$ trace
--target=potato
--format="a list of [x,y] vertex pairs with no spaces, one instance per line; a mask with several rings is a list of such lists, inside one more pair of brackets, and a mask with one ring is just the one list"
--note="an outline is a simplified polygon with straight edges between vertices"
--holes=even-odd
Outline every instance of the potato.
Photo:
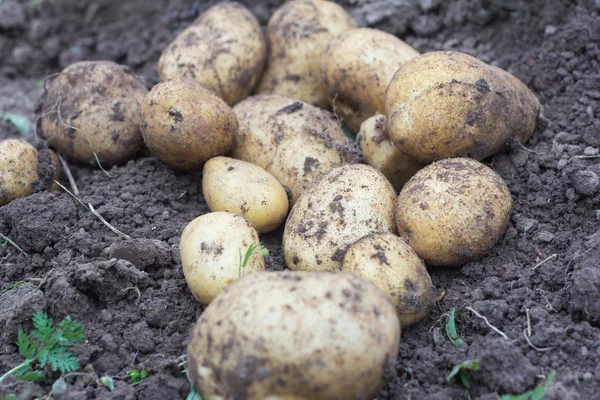
[[185,278],[192,295],[202,304],[207,305],[214,299],[225,286],[242,276],[265,270],[263,255],[257,254],[252,256],[243,271],[240,270],[240,255],[245,255],[249,245],[259,245],[258,234],[247,220],[240,216],[229,212],[213,212],[197,217],[187,225],[183,231],[180,242],[180,251],[182,266]]
[[31,145],[24,141],[16,139],[7,139],[0,142],[0,206],[5,205],[17,198],[28,196],[33,193],[33,187],[35,182],[39,179],[37,166],[38,162],[38,151]]
[[402,239],[391,233],[375,233],[362,238],[348,249],[343,262],[342,271],[353,273],[366,279],[374,284],[392,299],[392,303],[395,307],[401,326],[405,328],[419,321],[428,314],[436,299],[433,285],[430,277],[423,263],[411,247]]
[[235,399],[256,400],[290,400],[373,399],[388,376],[393,376],[399,346],[400,326],[389,298],[373,285],[357,276],[348,273],[262,272],[244,278],[226,288],[202,314],[194,327],[187,350],[189,374],[198,392],[207,400]]
[[284,256],[288,268],[292,270],[333,271],[341,269],[343,258],[348,247],[361,238],[373,232],[395,232],[394,216],[395,192],[391,185],[381,173],[369,166],[360,164],[350,164],[338,168],[334,168],[313,184],[300,198],[291,211],[285,226],[283,241]]
[[239,129],[235,137],[232,155],[234,157],[260,166],[277,178],[290,194],[290,204],[294,204],[302,192],[308,188],[312,182],[331,169],[353,161],[357,156],[354,144],[344,133],[332,114],[300,101],[277,95],[261,95],[251,97],[236,105],[233,110],[239,122]]
[[142,108],[142,133],[144,141],[153,156],[157,157],[167,165],[180,170],[191,171],[200,169],[207,160],[215,156],[222,155],[231,150],[234,135],[238,127],[236,118],[232,110],[227,103],[210,91],[191,79],[181,78],[162,82],[153,87],[144,100]]
[[511,214],[512,200],[510,192],[504,181],[492,169],[477,161],[466,158],[452,158],[437,162],[422,169],[407,183],[398,196],[396,207],[396,221],[398,232],[427,264],[442,266],[458,266],[481,257],[488,252],[505,230]]
[[266,59],[267,49],[266,42],[261,28],[255,16],[244,6],[236,2],[223,2],[212,7],[202,14],[165,49],[158,62],[158,72],[161,80],[165,80],[185,77],[193,79],[215,93],[231,106],[249,96],[260,76]]
[[148,90],[141,80],[131,74],[128,68],[109,61],[81,61],[68,66],[60,73],[49,77],[47,81],[43,101],[41,121],[41,134],[48,142],[61,153],[79,162],[97,165],[96,156],[103,166],[118,164],[132,158],[143,146],[140,130],[140,110],[142,102]]
[[342,119],[344,124],[354,132],[358,132],[363,121],[375,114],[384,112],[385,91],[389,83],[400,66],[409,60],[419,55],[417,51],[397,37],[386,32],[368,28],[357,28],[342,33],[330,41],[322,55],[321,62],[321,69],[328,97],[333,103],[336,112]]
[[509,142],[515,138],[526,141],[534,131],[540,107],[539,101],[523,83],[506,72],[465,54],[447,51],[428,53],[417,57],[404,64],[395,74],[387,89],[385,101],[385,113],[387,117],[387,129],[391,138],[400,151],[423,163],[459,156],[465,156],[481,160],[499,151]]
[[259,233],[269,232],[279,227],[286,217],[289,209],[287,194],[283,187],[275,177],[256,165],[247,162],[226,157],[216,157],[209,160],[204,166],[202,184],[204,198],[211,211],[228,211],[245,217]]
[[401,190],[404,185],[423,165],[417,162],[397,149],[388,136],[385,128],[386,122],[385,116],[381,114],[377,114],[363,122],[357,138],[360,148],[365,159],[366,163],[383,173],[396,190]]
[[343,8],[333,2],[320,0],[295,0],[284,4],[274,12],[268,23],[266,35],[269,49],[265,70],[256,89],[256,93],[263,94],[278,94],[301,100],[310,104],[324,108],[329,106],[325,87],[320,72],[321,56],[329,40],[341,33],[358,26],[352,18]]

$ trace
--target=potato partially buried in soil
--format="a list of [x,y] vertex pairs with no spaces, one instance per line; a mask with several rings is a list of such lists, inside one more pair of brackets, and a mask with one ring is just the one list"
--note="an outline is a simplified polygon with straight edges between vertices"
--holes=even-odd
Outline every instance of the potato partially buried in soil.
[[207,400],[232,399],[263,400],[295,400],[372,399],[389,376],[395,373],[395,364],[399,345],[400,327],[394,308],[388,297],[368,281],[349,273],[264,272],[248,276],[228,286],[202,314],[193,330],[188,348],[188,370],[196,389]]
[[0,142],[0,206],[5,205],[17,198],[32,195],[34,183],[39,179],[38,172],[38,151],[30,144],[24,141],[16,139],[7,139]]

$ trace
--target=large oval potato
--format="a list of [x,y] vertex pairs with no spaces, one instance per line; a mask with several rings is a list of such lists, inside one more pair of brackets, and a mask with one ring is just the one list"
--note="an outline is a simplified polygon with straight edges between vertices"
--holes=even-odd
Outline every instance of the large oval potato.
[[436,299],[433,284],[425,266],[413,249],[402,239],[391,233],[376,233],[367,236],[352,245],[347,251],[343,262],[342,271],[353,273],[366,279],[374,284],[392,299],[392,303],[395,307],[401,326],[405,328],[419,321],[428,314]]
[[459,156],[465,156],[481,160],[499,151],[515,137],[525,142],[534,131],[541,104],[530,90],[516,78],[508,73],[463,53],[445,51],[428,53],[414,58],[401,66],[388,86],[385,101],[388,133],[398,149],[422,163]]
[[249,96],[260,77],[266,59],[267,49],[266,42],[261,28],[255,16],[244,6],[236,2],[223,2],[212,7],[202,14],[166,48],[159,59],[158,68],[159,77],[163,80],[185,77],[193,79],[215,93],[231,106]]
[[273,175],[256,165],[247,162],[226,157],[214,157],[205,164],[203,171],[202,185],[204,198],[211,211],[228,211],[245,217],[259,233],[269,232],[279,227],[286,217],[289,209],[289,204],[286,191]]
[[466,158],[454,158],[440,161],[423,168],[407,183],[398,196],[396,207],[396,221],[399,235],[407,239],[408,243],[427,264],[442,266],[458,266],[481,257],[488,252],[505,230],[512,210],[512,198],[506,183],[492,169],[477,161]]
[[224,154],[230,150],[233,144],[233,138],[238,126],[236,118],[232,110],[227,103],[210,91],[191,79],[181,78],[162,82],[153,87],[144,100],[142,110],[142,133],[144,141],[153,156],[157,157],[167,165],[180,170],[191,171],[200,169],[207,160],[215,156]]
[[239,128],[234,140],[233,157],[255,164],[266,170],[278,179],[290,194],[290,204],[294,204],[302,192],[308,188],[312,182],[331,169],[353,161],[356,157],[356,147],[350,139],[345,136],[339,124],[331,113],[297,100],[277,95],[260,95],[251,97],[236,105],[233,109],[239,123]]
[[61,73],[50,76],[47,80],[43,100],[41,123],[42,136],[62,154],[83,163],[97,164],[96,156],[102,165],[118,164],[132,158],[143,146],[140,130],[140,107],[148,90],[141,80],[131,74],[128,68],[109,61],[81,61],[66,67]]
[[275,11],[269,21],[266,34],[269,50],[266,66],[263,74],[256,89],[256,93],[263,94],[278,94],[301,100],[310,104],[325,108],[329,107],[325,86],[322,79],[320,70],[321,56],[329,40],[341,33],[358,26],[352,18],[343,8],[333,2],[320,0],[295,0],[286,3]]
[[256,400],[291,400],[372,399],[389,376],[394,374],[399,344],[400,326],[389,298],[368,281],[348,273],[264,272],[248,276],[227,287],[203,313],[194,327],[188,348],[188,372],[198,392],[207,400],[237,399]]
[[38,151],[30,144],[24,141],[16,139],[7,139],[0,142],[0,206],[5,205],[17,198],[27,196],[33,193],[33,185],[38,179]]
[[369,166],[361,164],[352,164],[332,169],[305,191],[293,208],[286,223],[283,238],[284,255],[287,266],[293,270],[334,271],[341,268],[344,255],[349,246],[362,237],[375,232],[395,232],[394,215],[394,204],[397,197],[393,187],[380,172]]
[[384,112],[385,90],[400,66],[409,60],[419,55],[417,51],[394,35],[379,30],[367,28],[357,28],[342,33],[330,41],[322,55],[321,62],[321,69],[328,97],[333,103],[335,111],[342,119],[344,124],[355,133],[359,130],[361,123],[374,114]]
[[180,251],[182,266],[185,278],[192,295],[202,304],[207,305],[217,296],[224,287],[242,276],[265,270],[263,255],[257,254],[252,256],[243,271],[240,270],[240,256],[245,255],[249,245],[259,245],[258,234],[247,220],[240,216],[229,212],[213,212],[198,217],[189,223],[183,231],[180,242]]

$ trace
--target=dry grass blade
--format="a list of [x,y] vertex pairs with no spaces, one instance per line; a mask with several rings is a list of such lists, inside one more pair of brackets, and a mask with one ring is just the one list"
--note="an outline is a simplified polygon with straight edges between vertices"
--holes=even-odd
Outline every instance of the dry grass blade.
[[491,324],[487,318],[479,313],[477,311],[470,307],[466,307],[466,309],[470,311],[483,320],[490,329],[499,334],[504,338],[507,340],[510,340],[506,334]]
[[72,190],[74,194],[74,195],[78,196],[79,195],[79,191],[71,172],[69,167],[67,163],[61,155],[59,152],[56,153],[62,166],[64,170]]
[[536,264],[532,269],[535,270],[542,265],[548,261],[552,259],[557,257],[557,255],[556,253],[551,255],[550,256]]

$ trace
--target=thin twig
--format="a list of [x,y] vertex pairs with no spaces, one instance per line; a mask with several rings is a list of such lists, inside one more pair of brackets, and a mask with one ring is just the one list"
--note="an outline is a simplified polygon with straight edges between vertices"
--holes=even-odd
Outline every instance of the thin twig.
[[540,348],[536,346],[532,343],[530,339],[527,335],[527,330],[526,328],[523,332],[525,338],[529,346],[533,348],[538,351],[545,352],[543,351],[548,351],[553,349],[553,347],[544,348]]
[[22,250],[20,246],[19,246],[12,240],[6,236],[0,233],[0,238],[1,238],[10,244],[14,247],[22,254],[26,256],[29,256],[29,254]]
[[63,168],[70,184],[71,188],[73,192],[76,196],[79,196],[79,191],[71,172],[71,171],[67,163],[58,151],[56,153]]
[[59,182],[56,180],[53,181],[69,194],[83,206],[83,207],[87,208],[87,207],[79,198],[63,185]]
[[491,324],[487,318],[476,311],[472,308],[468,306],[467,305],[466,309],[472,312],[478,317],[484,320],[484,321],[487,325],[487,326],[507,340],[510,340],[506,334]]
[[130,290],[134,290],[136,292],[137,296],[136,304],[139,303],[139,302],[141,298],[141,293],[139,289],[140,288],[135,287],[131,286],[133,287],[128,287],[121,290],[120,291],[119,293],[124,293]]
[[557,257],[557,255],[556,253],[551,255],[550,256],[536,264],[532,269],[535,270],[542,265],[548,261],[552,259]]
[[527,334],[527,336],[530,337],[532,333],[530,315],[529,308],[526,308],[527,330],[526,328]]

